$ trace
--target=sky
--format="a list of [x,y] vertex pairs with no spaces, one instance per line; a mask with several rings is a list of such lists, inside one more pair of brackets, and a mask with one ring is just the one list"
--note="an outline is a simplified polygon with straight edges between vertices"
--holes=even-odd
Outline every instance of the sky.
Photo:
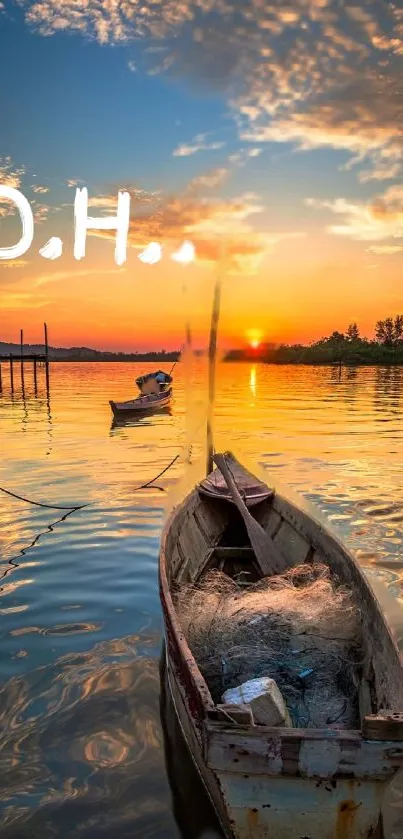
[[[376,320],[403,311],[402,261],[403,249],[403,9],[385,0],[267,0],[143,0],[43,0],[0,2],[0,71],[3,82],[0,98],[0,184],[19,189],[30,203],[35,219],[33,245],[18,259],[0,260],[0,341],[18,341],[21,327],[27,342],[40,341],[47,321],[51,345],[120,350],[177,348],[183,343],[186,320],[190,321],[195,345],[206,345],[214,280],[219,271],[223,281],[220,340],[223,347],[243,346],[250,341],[309,342],[357,320],[363,334],[372,337]],[[114,231],[88,230],[85,258],[74,259],[74,201],[77,188],[87,187],[91,216],[115,215],[119,189],[131,195],[127,261],[119,267],[114,260]],[[12,201],[2,199],[0,206],[0,249],[17,243],[21,235],[21,220]],[[194,243],[195,261],[184,266],[171,259],[185,240]],[[162,245],[162,259],[152,266],[138,259],[151,241]],[[56,235],[64,244],[59,259],[47,259],[39,251]]]

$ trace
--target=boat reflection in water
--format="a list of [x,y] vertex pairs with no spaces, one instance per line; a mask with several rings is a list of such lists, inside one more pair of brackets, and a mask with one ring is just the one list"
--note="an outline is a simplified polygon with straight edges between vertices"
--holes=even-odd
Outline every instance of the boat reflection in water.
[[128,414],[127,416],[121,415],[114,416],[111,425],[111,430],[118,428],[122,428],[155,425],[156,418],[166,415],[171,416],[172,412],[171,406],[166,406],[168,407],[158,409],[154,416],[150,415],[150,412],[146,413]]
[[217,817],[194,764],[177,718],[167,678],[165,651],[164,645],[160,660],[160,710],[166,768],[172,795],[172,807],[174,816],[183,839],[224,839]]

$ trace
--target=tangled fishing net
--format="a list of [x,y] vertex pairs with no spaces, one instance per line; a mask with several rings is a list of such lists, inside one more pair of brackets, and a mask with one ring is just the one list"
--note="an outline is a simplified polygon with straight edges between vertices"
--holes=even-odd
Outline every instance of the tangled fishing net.
[[268,677],[274,679],[280,689],[295,727],[322,728],[332,726],[336,728],[355,728],[358,722],[358,681],[361,646],[361,620],[350,590],[333,582],[328,566],[316,564],[298,566],[281,575],[266,578],[246,588],[219,571],[212,571],[205,575],[197,585],[182,585],[175,594],[178,615],[189,645],[216,703],[222,702],[223,692],[253,678]]

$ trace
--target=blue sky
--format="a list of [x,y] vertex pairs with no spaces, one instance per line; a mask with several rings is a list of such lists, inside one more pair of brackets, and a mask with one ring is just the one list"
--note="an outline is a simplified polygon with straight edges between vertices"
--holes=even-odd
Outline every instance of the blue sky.
[[[330,310],[323,288],[347,274],[357,278],[354,288],[345,288],[336,307],[337,327],[361,307],[364,324],[370,324],[375,310],[401,295],[398,282],[403,244],[403,108],[400,91],[403,62],[403,16],[398,7],[375,0],[357,6],[332,0],[272,0],[263,6],[252,0],[213,0],[210,7],[202,0],[168,0],[140,5],[109,0],[46,0],[16,3],[6,1],[0,16],[0,71],[7,84],[1,100],[0,182],[15,185],[32,201],[36,220],[35,244],[17,265],[0,264],[0,286],[6,323],[27,311],[34,325],[51,306],[70,313],[78,304],[79,290],[69,303],[69,275],[84,269],[72,260],[72,207],[76,186],[87,185],[97,213],[109,214],[119,187],[132,190],[131,263],[151,236],[174,248],[184,237],[194,240],[201,277],[213,271],[222,242],[226,243],[231,272],[239,275],[230,323],[241,323],[247,291],[253,290],[254,299],[269,303],[267,277],[282,290],[274,312],[264,318],[257,303],[250,314],[266,337],[302,337],[323,329],[309,312]],[[88,242],[86,286],[81,285],[83,311],[88,312],[98,286],[109,301],[113,263],[111,243],[99,237]],[[18,235],[18,217],[0,203],[0,247]],[[38,248],[52,235],[60,235],[65,243],[64,255],[54,264],[38,256]],[[152,284],[161,290],[171,281],[172,265],[153,272]],[[114,321],[93,340],[110,343],[119,319],[117,306]],[[136,261],[136,271],[147,284],[151,275]],[[371,305],[362,299],[362,287],[371,288]],[[68,322],[60,321],[61,340],[67,340]],[[97,322],[106,324],[106,309]]]

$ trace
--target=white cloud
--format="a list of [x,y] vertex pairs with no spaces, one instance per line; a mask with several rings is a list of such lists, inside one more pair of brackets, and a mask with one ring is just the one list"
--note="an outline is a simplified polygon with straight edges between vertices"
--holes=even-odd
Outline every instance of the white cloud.
[[[377,0],[352,4],[335,0],[276,0],[239,2],[235,0],[181,0],[145,0],[141,3],[118,0],[101,0],[97,3],[80,0],[21,0],[26,10],[26,21],[44,36],[70,30],[104,44],[124,43],[132,39],[143,41],[150,72],[166,72],[214,89],[225,95],[238,118],[242,135],[247,142],[287,142],[301,150],[324,148],[343,150],[354,157],[359,167],[366,162],[366,168],[361,176],[362,180],[389,178],[390,167],[402,164],[403,142],[401,128],[403,121],[403,106],[400,93],[403,49],[403,19],[400,5]],[[203,149],[203,140],[182,144],[174,152],[175,156],[187,156]],[[208,143],[204,150],[219,148],[215,143]]]
[[224,147],[225,143],[223,142],[204,142],[195,138],[195,140],[188,144],[184,143],[180,144],[173,152],[173,157],[183,157],[190,156],[201,151],[214,151],[219,150]]
[[338,198],[333,200],[320,200],[312,198],[307,198],[305,203],[312,208],[321,210],[326,209],[335,214],[344,217],[342,224],[330,225],[326,228],[327,232],[340,236],[345,236],[360,241],[380,241],[393,238],[403,238],[403,185],[391,186],[386,192],[367,203]]

